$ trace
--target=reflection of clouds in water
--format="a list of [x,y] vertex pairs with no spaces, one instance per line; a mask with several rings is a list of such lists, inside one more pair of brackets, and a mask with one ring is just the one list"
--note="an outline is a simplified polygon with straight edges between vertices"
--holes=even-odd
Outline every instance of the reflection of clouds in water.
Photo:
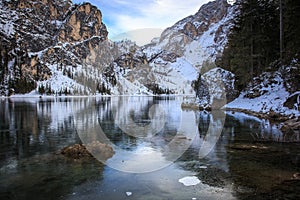
[[[111,167],[123,171],[135,173],[141,173],[153,171],[163,168],[171,164],[186,152],[195,140],[198,140],[198,126],[195,114],[195,111],[182,111],[180,107],[181,99],[169,100],[158,100],[153,97],[114,97],[103,101],[98,101],[96,108],[85,109],[84,112],[76,114],[76,121],[78,132],[84,144],[89,143],[95,140],[111,145],[115,152],[114,156],[105,163]],[[220,111],[213,111],[208,117],[207,123],[209,124],[207,132],[198,145],[200,146],[199,154],[200,158],[207,156],[213,149],[219,138],[224,124],[225,114]],[[93,155],[101,161],[101,156]],[[101,126],[106,127],[103,131]],[[117,133],[118,137],[115,137]]]
[[[157,170],[167,166],[180,157],[190,145],[195,136],[197,129],[194,111],[186,111],[182,112],[180,108],[180,101],[156,101],[159,105],[156,110],[151,110],[154,104],[154,97],[117,97],[110,99],[108,104],[101,102],[97,109],[93,108],[87,109],[83,112],[75,115],[77,129],[80,137],[83,143],[89,143],[93,140],[97,139],[112,146],[115,152],[114,156],[105,163],[111,167],[123,171],[135,173],[143,173]],[[117,119],[117,124],[110,123],[116,133],[122,135],[116,140],[126,140],[134,138],[133,142],[127,145],[134,145],[135,149],[122,148],[115,143],[117,141],[111,141],[107,135],[111,129],[107,127],[108,133],[103,132],[98,122],[112,121]],[[139,135],[129,134],[125,131],[137,127],[137,131],[141,131],[140,125],[142,129],[150,123],[149,130],[159,127],[158,133],[154,133],[149,134],[149,132],[143,133],[134,133]],[[171,129],[180,137],[174,136],[169,143],[164,137],[164,131]],[[155,119],[158,115],[158,120],[151,128],[151,118],[143,117],[148,115],[149,107]],[[144,127],[139,124],[134,124],[134,126],[115,128],[116,125],[126,126],[131,123],[135,123],[135,120],[145,123]],[[180,119],[177,121],[167,121],[170,119],[174,119],[174,114]],[[134,115],[139,119],[132,119],[132,111],[139,114]],[[166,117],[161,117],[160,113],[165,113]],[[113,119],[112,114],[118,115]],[[110,112],[110,114],[102,114],[105,112]],[[155,142],[161,138],[160,143]],[[95,113],[102,113],[99,116]],[[174,113],[174,109],[178,111]],[[184,141],[181,137],[184,136]],[[168,120],[165,122],[164,119]]]
[[120,149],[116,150],[116,155],[112,158],[106,162],[107,165],[113,168],[117,169],[121,171],[135,173],[142,173],[155,171],[159,169],[167,166],[171,164],[172,162],[167,161],[159,150],[152,147],[146,147],[140,144],[134,152],[128,152]]

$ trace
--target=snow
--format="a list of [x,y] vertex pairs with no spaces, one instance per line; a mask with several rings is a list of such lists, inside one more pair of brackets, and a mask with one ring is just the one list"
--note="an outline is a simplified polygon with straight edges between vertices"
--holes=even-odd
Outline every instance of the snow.
[[136,79],[134,82],[130,82],[130,81],[122,77],[120,77],[119,84],[115,87],[112,90],[112,94],[117,95],[131,95],[135,96],[146,95],[153,95],[145,86],[138,81]]
[[198,75],[198,71],[186,60],[183,58],[178,58],[175,63],[172,63],[171,66],[172,68],[178,72],[179,72],[179,74],[187,80],[191,81],[196,80]]
[[238,119],[239,119],[239,120],[243,125],[246,120],[250,120],[258,122],[259,122],[263,121],[257,117],[253,116],[240,112],[235,112],[227,111],[226,114],[229,115],[233,116]]
[[[195,66],[201,67],[205,61],[212,62],[215,60],[217,55],[222,52],[227,42],[227,34],[232,25],[233,24],[229,22],[235,17],[235,11],[234,7],[229,7],[227,16],[218,22],[210,25],[209,29],[203,33],[199,39],[193,41],[185,47],[184,57],[191,63]],[[218,30],[221,26],[222,30],[221,34],[217,36],[216,34]],[[199,26],[199,22],[195,24]],[[218,40],[215,39],[218,38]]]
[[262,82],[260,86],[260,91],[265,91],[265,93],[255,98],[249,98],[245,97],[246,93],[245,91],[241,93],[239,97],[225,106],[226,108],[237,109],[242,109],[257,112],[264,113],[268,113],[271,111],[285,115],[291,115],[293,114],[297,116],[300,116],[300,115],[299,111],[291,109],[284,107],[284,104],[288,97],[290,96],[288,91],[285,89],[282,78],[278,75],[273,79],[279,84],[265,84]]
[[2,29],[1,33],[2,32],[3,32],[7,35],[11,36],[15,34],[14,25],[11,21],[9,21],[4,24],[0,23],[0,30]]
[[195,176],[189,176],[179,179],[179,182],[185,185],[186,186],[192,186],[197,185],[202,182]]
[[9,37],[13,37],[15,33],[15,26],[14,21],[18,20],[18,16],[15,11],[7,9],[6,7],[2,5],[2,2],[0,2],[1,9],[0,10],[0,31]]
[[79,91],[83,91],[84,90],[84,86],[78,83],[74,80],[64,75],[62,71],[56,69],[57,66],[55,66],[53,65],[48,67],[51,69],[52,75],[50,79],[45,81],[42,81],[38,82],[38,86],[37,88],[42,85],[43,85],[46,89],[47,85],[51,86],[51,90],[56,94],[61,93],[59,92],[64,93],[65,89],[72,93],[75,90]]

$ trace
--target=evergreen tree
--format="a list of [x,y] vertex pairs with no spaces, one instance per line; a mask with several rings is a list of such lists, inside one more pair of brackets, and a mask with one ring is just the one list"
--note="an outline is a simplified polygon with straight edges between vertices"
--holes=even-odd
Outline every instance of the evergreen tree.
[[235,27],[233,28],[228,40],[228,45],[225,49],[220,63],[217,64],[228,70],[229,70],[236,74],[236,88],[241,91],[255,75],[256,77],[266,70],[270,63],[279,58],[279,21],[278,2],[271,0],[245,0],[239,2],[241,7],[240,15],[236,20]]
[[283,58],[286,64],[290,64],[291,60],[295,58],[299,61],[300,59],[300,25],[299,21],[300,17],[300,1],[298,0],[281,0],[283,1],[284,9],[283,13],[284,19],[283,23],[284,31],[284,58]]

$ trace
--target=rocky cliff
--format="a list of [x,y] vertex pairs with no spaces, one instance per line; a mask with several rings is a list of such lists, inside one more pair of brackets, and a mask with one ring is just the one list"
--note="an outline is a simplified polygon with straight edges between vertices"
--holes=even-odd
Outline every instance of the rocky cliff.
[[[27,93],[36,89],[43,93],[65,92],[70,94],[75,89],[69,88],[70,82],[76,85],[76,81],[68,80],[67,78],[72,79],[78,68],[88,57],[92,51],[98,51],[103,48],[105,52],[109,47],[107,37],[108,33],[105,26],[102,22],[102,13],[95,7],[88,3],[80,5],[74,5],[71,1],[65,0],[39,0],[41,1],[25,0],[14,1],[6,0],[1,0],[0,27],[1,41],[0,50],[1,54],[0,85],[0,90],[2,95],[9,95],[15,93]],[[62,73],[61,79],[66,79],[67,84],[53,89],[51,79],[57,78]]]

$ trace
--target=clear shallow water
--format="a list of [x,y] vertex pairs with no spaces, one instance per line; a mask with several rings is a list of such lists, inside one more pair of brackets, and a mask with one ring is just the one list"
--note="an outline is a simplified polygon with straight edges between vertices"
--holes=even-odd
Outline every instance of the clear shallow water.
[[[292,179],[293,175],[300,171],[300,143],[277,143],[272,141],[288,141],[289,137],[283,134],[274,126],[267,121],[263,121],[238,113],[210,113],[184,110],[180,108],[181,97],[115,97],[111,98],[69,98],[47,99],[0,99],[0,199],[193,199],[275,199],[297,199],[299,195],[299,181]],[[107,143],[115,149],[112,158],[104,159],[95,154],[96,159],[86,161],[76,161],[65,158],[58,152],[64,147],[77,143],[87,144],[95,140]],[[196,176],[202,182],[198,185],[186,187],[178,180],[187,176]],[[125,192],[132,192],[129,197]]]

